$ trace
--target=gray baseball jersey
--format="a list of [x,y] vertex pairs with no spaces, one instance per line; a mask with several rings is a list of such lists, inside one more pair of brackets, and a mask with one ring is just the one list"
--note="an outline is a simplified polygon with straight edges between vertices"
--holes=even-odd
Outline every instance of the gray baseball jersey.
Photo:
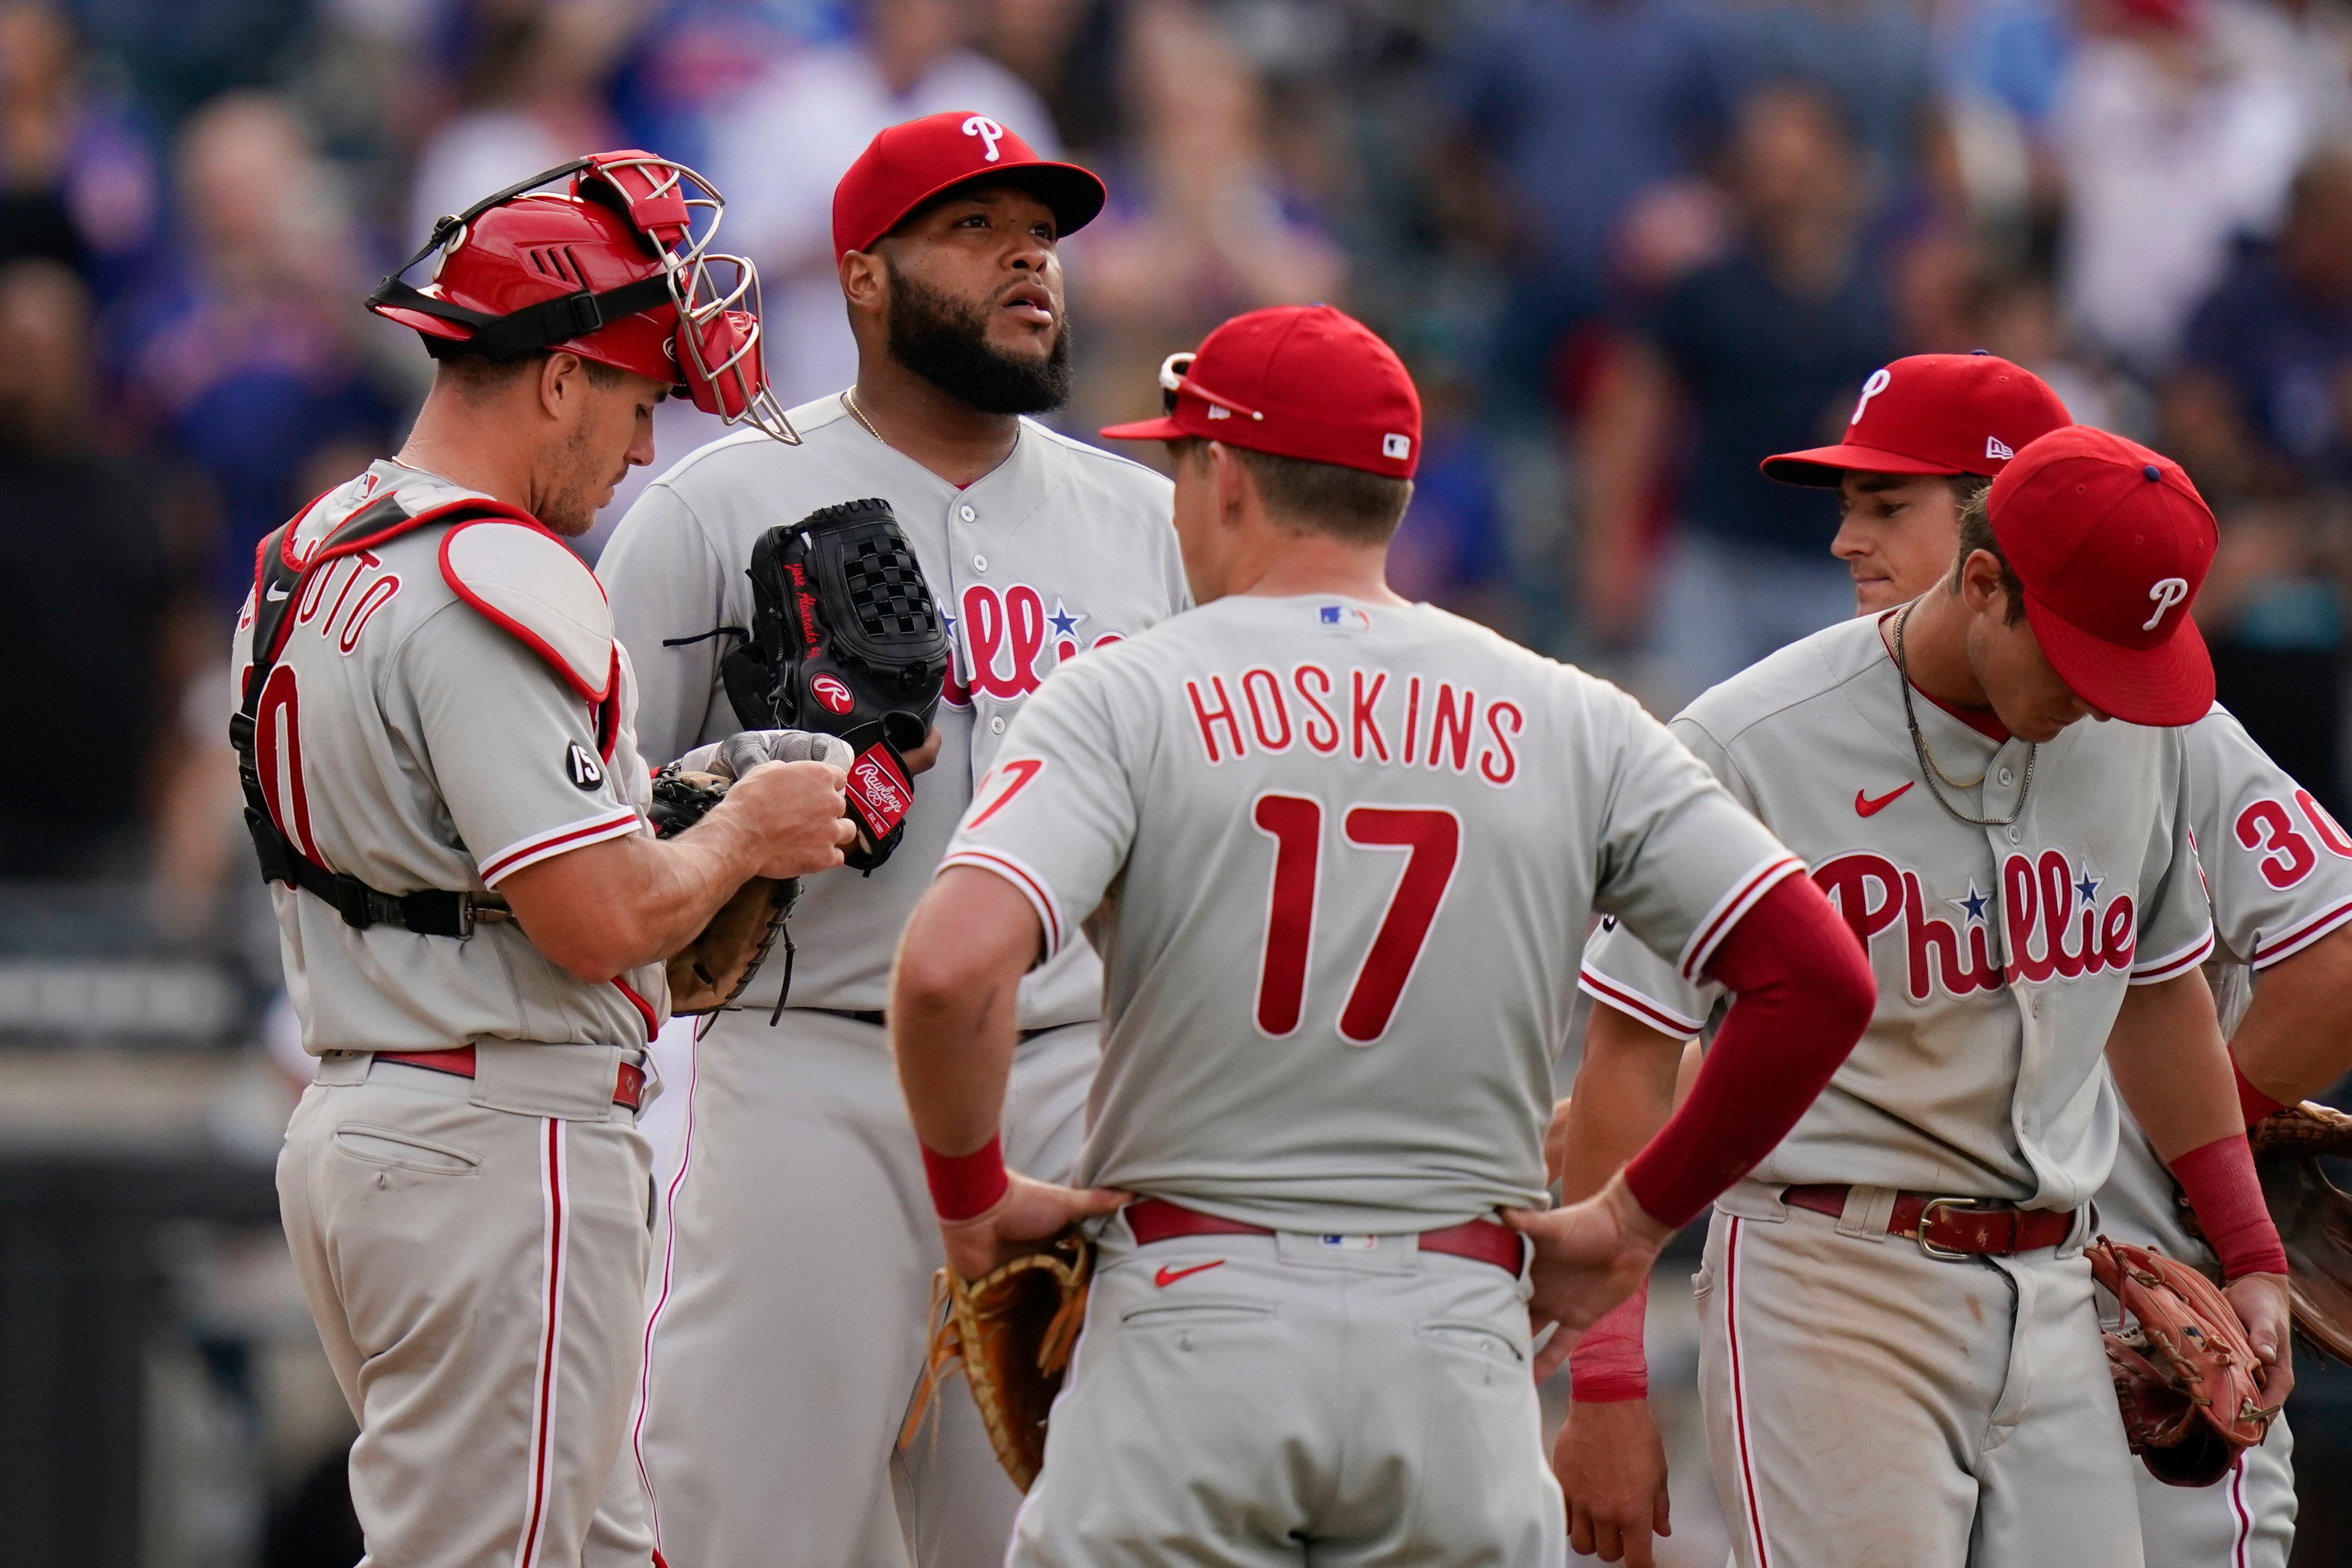
[[1234,597],[1193,611],[1074,668],[1042,690],[1016,724],[943,861],[1004,876],[1037,910],[1048,964],[1087,928],[1106,962],[1104,1057],[1076,1180],[1167,1197],[1220,1216],[1287,1229],[1391,1235],[1546,1200],[1540,1139],[1552,1094],[1551,1053],[1569,1025],[1574,954],[1597,905],[1696,972],[1742,912],[1796,862],[1664,729],[1614,688],[1429,606],[1370,605],[1335,597]]
[[[617,623],[645,680],[639,721],[648,752],[667,757],[740,727],[722,688],[719,662],[753,611],[746,568],[760,535],[827,505],[877,496],[889,501],[950,623],[951,655],[938,763],[918,777],[903,841],[870,879],[843,871],[807,882],[791,929],[799,950],[789,1009],[768,1026],[782,966],[771,966],[747,995],[751,1009],[720,1016],[692,1048],[677,1170],[667,1182],[628,1471],[585,1555],[592,1568],[644,1568],[646,1544],[700,1568],[758,1568],[787,1540],[803,1568],[866,1568],[896,1559],[901,1540],[927,1568],[996,1568],[1020,1500],[967,1408],[893,1466],[893,1445],[920,1370],[940,1239],[883,1028],[855,1015],[882,1009],[899,933],[1013,718],[1048,677],[1181,609],[1188,601],[1163,476],[1024,420],[1006,461],[961,490],[878,440],[830,396],[792,411],[803,445],[729,437],[691,455],[646,489],[601,562]],[[1101,998],[1100,964],[1077,943],[1022,988],[1024,1027],[1066,1025],[1024,1043],[1014,1068],[1005,1148],[1016,1169],[1060,1181],[1074,1156]],[[813,1355],[772,1355],[779,1324]],[[831,1260],[821,1282],[801,1261],[820,1254]]]
[[[2191,842],[2182,731],[2083,721],[2036,749],[2013,738],[1998,741],[1915,693],[1916,717],[1940,771],[1978,787],[1942,786],[1962,812],[2014,825],[1972,827],[1942,808],[1921,780],[1905,715],[1901,680],[1873,616],[1844,623],[1801,640],[1705,694],[1673,722],[1674,731],[1797,852],[1870,951],[1880,998],[1871,1027],[1823,1094],[1753,1175],[1762,1184],[1848,1183],[2074,1209],[2105,1181],[2117,1142],[2117,1101],[2102,1054],[2126,986],[2185,973],[2210,952],[2213,937]],[[1670,1034],[1696,1035],[1716,999],[1710,989],[1651,952],[1634,931],[1602,929],[1587,947],[1582,983],[1597,998]]]
[[[2191,816],[2216,926],[2216,962],[2209,965],[2226,1031],[2234,1031],[2251,1000],[2254,974],[2352,921],[2352,836],[2254,743],[2233,716],[2219,706],[2186,731]],[[2209,1489],[2167,1488],[2136,1467],[2143,1538],[2150,1568],[2283,1568],[2291,1548],[2295,1510],[2290,1436],[2284,1418],[2227,1479]],[[2114,1172],[2096,1199],[2100,1224],[2105,1233],[2218,1269],[2210,1249],[2182,1225],[2176,1184],[2144,1133],[2127,1121]]]
[[[635,689],[593,575],[551,532],[499,520],[418,529],[329,563],[310,574],[257,709],[257,760],[273,816],[299,850],[322,865],[395,894],[430,889],[488,891],[512,872],[568,850],[642,831],[648,777],[629,729]],[[272,887],[287,983],[309,1050],[436,1050],[482,1039],[643,1047],[667,1008],[663,967],[650,964],[607,984],[589,985],[539,952],[516,923],[481,923],[463,941],[383,925],[355,930],[327,901],[281,884]],[[475,495],[436,477],[384,459],[313,504],[288,534],[297,562],[361,508],[389,495],[410,517]],[[234,643],[232,689],[242,690],[256,606],[249,594]]]
[[[938,764],[918,778],[905,837],[890,861],[870,877],[827,878],[807,884],[793,927],[799,947],[792,999],[794,1005],[862,1011],[883,1007],[897,940],[980,775],[990,767],[1011,719],[1045,678],[1085,651],[1114,643],[1183,608],[1189,598],[1171,526],[1170,482],[1150,469],[1023,420],[1015,449],[997,469],[960,490],[869,434],[834,396],[792,411],[804,444],[790,448],[748,432],[696,451],[648,489],[624,521],[601,563],[621,637],[636,658],[647,752],[667,756],[741,729],[720,682],[719,660],[733,642],[717,627],[751,626],[752,602],[745,569],[759,536],[826,505],[874,496],[889,500],[949,623],[952,666],[937,721],[944,738]],[[1023,986],[1022,1024],[1029,1029],[1097,1016],[1100,971],[1082,944]],[[743,998],[747,1006],[772,1005],[781,973],[761,974]]]

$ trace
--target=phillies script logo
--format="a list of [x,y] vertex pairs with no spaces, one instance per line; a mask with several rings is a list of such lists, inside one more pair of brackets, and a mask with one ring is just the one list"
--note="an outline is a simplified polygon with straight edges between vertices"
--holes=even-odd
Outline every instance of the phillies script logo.
[[[1955,998],[2011,984],[2072,979],[2108,969],[2127,970],[2136,950],[2136,913],[2131,895],[2120,892],[2101,899],[2105,879],[2055,848],[2033,857],[2013,852],[2002,860],[1996,889],[1980,889],[1971,881],[1964,898],[1930,898],[1918,875],[1874,852],[1855,852],[1834,857],[1813,871],[1812,877],[1865,946],[1900,921],[1906,959],[1906,992],[1913,1002],[1926,1002],[1937,989]],[[1996,963],[1992,950],[1994,920],[2001,921],[2007,963]]]
[[[1051,668],[1086,650],[1123,640],[1120,633],[1106,631],[1087,639],[1078,629],[1092,616],[1069,609],[1061,595],[1054,597],[1050,613],[1038,589],[1018,582],[1001,594],[992,584],[976,584],[966,586],[953,614],[942,604],[942,619],[950,651],[950,664],[942,692],[943,700],[957,708],[970,706],[973,691],[1008,701],[1032,694]],[[1054,664],[1040,665],[1050,647]]]
[[828,710],[837,715],[848,715],[855,706],[855,698],[845,683],[832,673],[821,673],[812,680],[810,688],[813,697]]

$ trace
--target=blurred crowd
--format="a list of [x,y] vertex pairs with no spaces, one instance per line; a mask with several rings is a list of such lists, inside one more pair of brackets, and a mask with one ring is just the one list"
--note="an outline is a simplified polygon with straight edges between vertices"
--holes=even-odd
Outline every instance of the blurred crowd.
[[[976,109],[1103,172],[1112,205],[1066,247],[1079,363],[1071,430],[1152,409],[1159,360],[1236,310],[1313,299],[1344,304],[1402,346],[1429,403],[1427,457],[1397,553],[1396,585],[1616,676],[1661,710],[1851,607],[1832,498],[1761,480],[1760,456],[1834,438],[1869,372],[1906,352],[1991,350],[2043,374],[2079,417],[2154,442],[2185,462],[2222,518],[2222,553],[2200,606],[2228,700],[2279,759],[2343,812],[2342,666],[2352,497],[2352,6],[2340,0],[0,0],[0,635],[16,642],[17,752],[72,770],[12,769],[0,787],[0,878],[116,878],[148,887],[159,927],[202,937],[250,878],[224,743],[226,637],[258,539],[310,497],[396,442],[428,367],[408,336],[358,308],[441,214],[583,150],[636,144],[696,164],[728,195],[725,238],[762,268],[772,369],[787,405],[845,384],[854,363],[833,275],[828,212],[835,178],[882,125],[945,108]],[[659,428],[664,465],[717,432],[701,415],[671,406]]]

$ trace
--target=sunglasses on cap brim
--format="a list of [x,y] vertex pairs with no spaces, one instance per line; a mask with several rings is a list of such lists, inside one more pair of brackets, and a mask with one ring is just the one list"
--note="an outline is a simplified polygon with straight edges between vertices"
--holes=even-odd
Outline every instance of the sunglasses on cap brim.
[[1158,373],[1163,415],[1172,416],[1175,412],[1180,394],[1187,392],[1233,415],[1263,421],[1263,413],[1238,404],[1209,391],[1189,378],[1189,372],[1198,357],[1197,351],[1181,351],[1166,356]]

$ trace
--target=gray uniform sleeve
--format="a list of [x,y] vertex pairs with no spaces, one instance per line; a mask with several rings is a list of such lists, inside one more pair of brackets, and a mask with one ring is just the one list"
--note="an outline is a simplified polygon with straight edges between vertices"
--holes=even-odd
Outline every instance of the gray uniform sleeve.
[[2234,962],[2259,969],[2304,949],[2352,919],[2352,839],[2317,801],[2263,752],[2228,711],[2218,708],[2187,731],[2193,832],[2208,882],[2219,944]]
[[719,659],[739,640],[723,634],[670,647],[665,642],[711,632],[724,622],[726,592],[735,574],[721,561],[701,522],[669,483],[656,481],[640,496],[619,524],[597,567],[612,609],[616,635],[634,661],[640,696],[635,742],[646,758],[655,765],[676,758],[698,743],[719,679]]
[[1803,865],[1723,784],[1738,775],[1715,739],[1688,719],[1678,719],[1672,733],[1623,698],[1624,733],[1602,833],[1595,906],[1608,916],[1588,943],[1580,984],[1589,994],[1665,1033],[1685,1038],[1697,1036],[1721,988],[1703,980],[1703,971],[1723,936],[1778,880],[1804,872]]
[[[992,871],[1018,889],[1035,910],[1045,937],[1040,963],[1052,958],[1095,910],[1125,865],[1138,822],[1137,782],[1123,752],[1126,740],[1102,666],[1110,661],[1089,658],[1059,669],[1023,705],[949,847],[940,866],[971,865]],[[1144,709],[1131,708],[1129,723]]]
[[415,745],[485,886],[555,855],[638,831],[641,818],[615,766],[599,759],[594,720],[587,704],[537,655],[463,604],[451,604],[419,624],[386,668],[405,689],[405,702],[387,702],[387,712],[405,707],[414,714]]
[[2199,964],[2213,952],[2214,930],[2203,875],[2193,842],[2189,769],[2186,763],[2186,731],[2175,729],[2164,732],[2175,792],[2174,810],[2152,837],[2138,884],[2145,900],[2137,916],[2130,984],[2136,985],[2172,979]]

